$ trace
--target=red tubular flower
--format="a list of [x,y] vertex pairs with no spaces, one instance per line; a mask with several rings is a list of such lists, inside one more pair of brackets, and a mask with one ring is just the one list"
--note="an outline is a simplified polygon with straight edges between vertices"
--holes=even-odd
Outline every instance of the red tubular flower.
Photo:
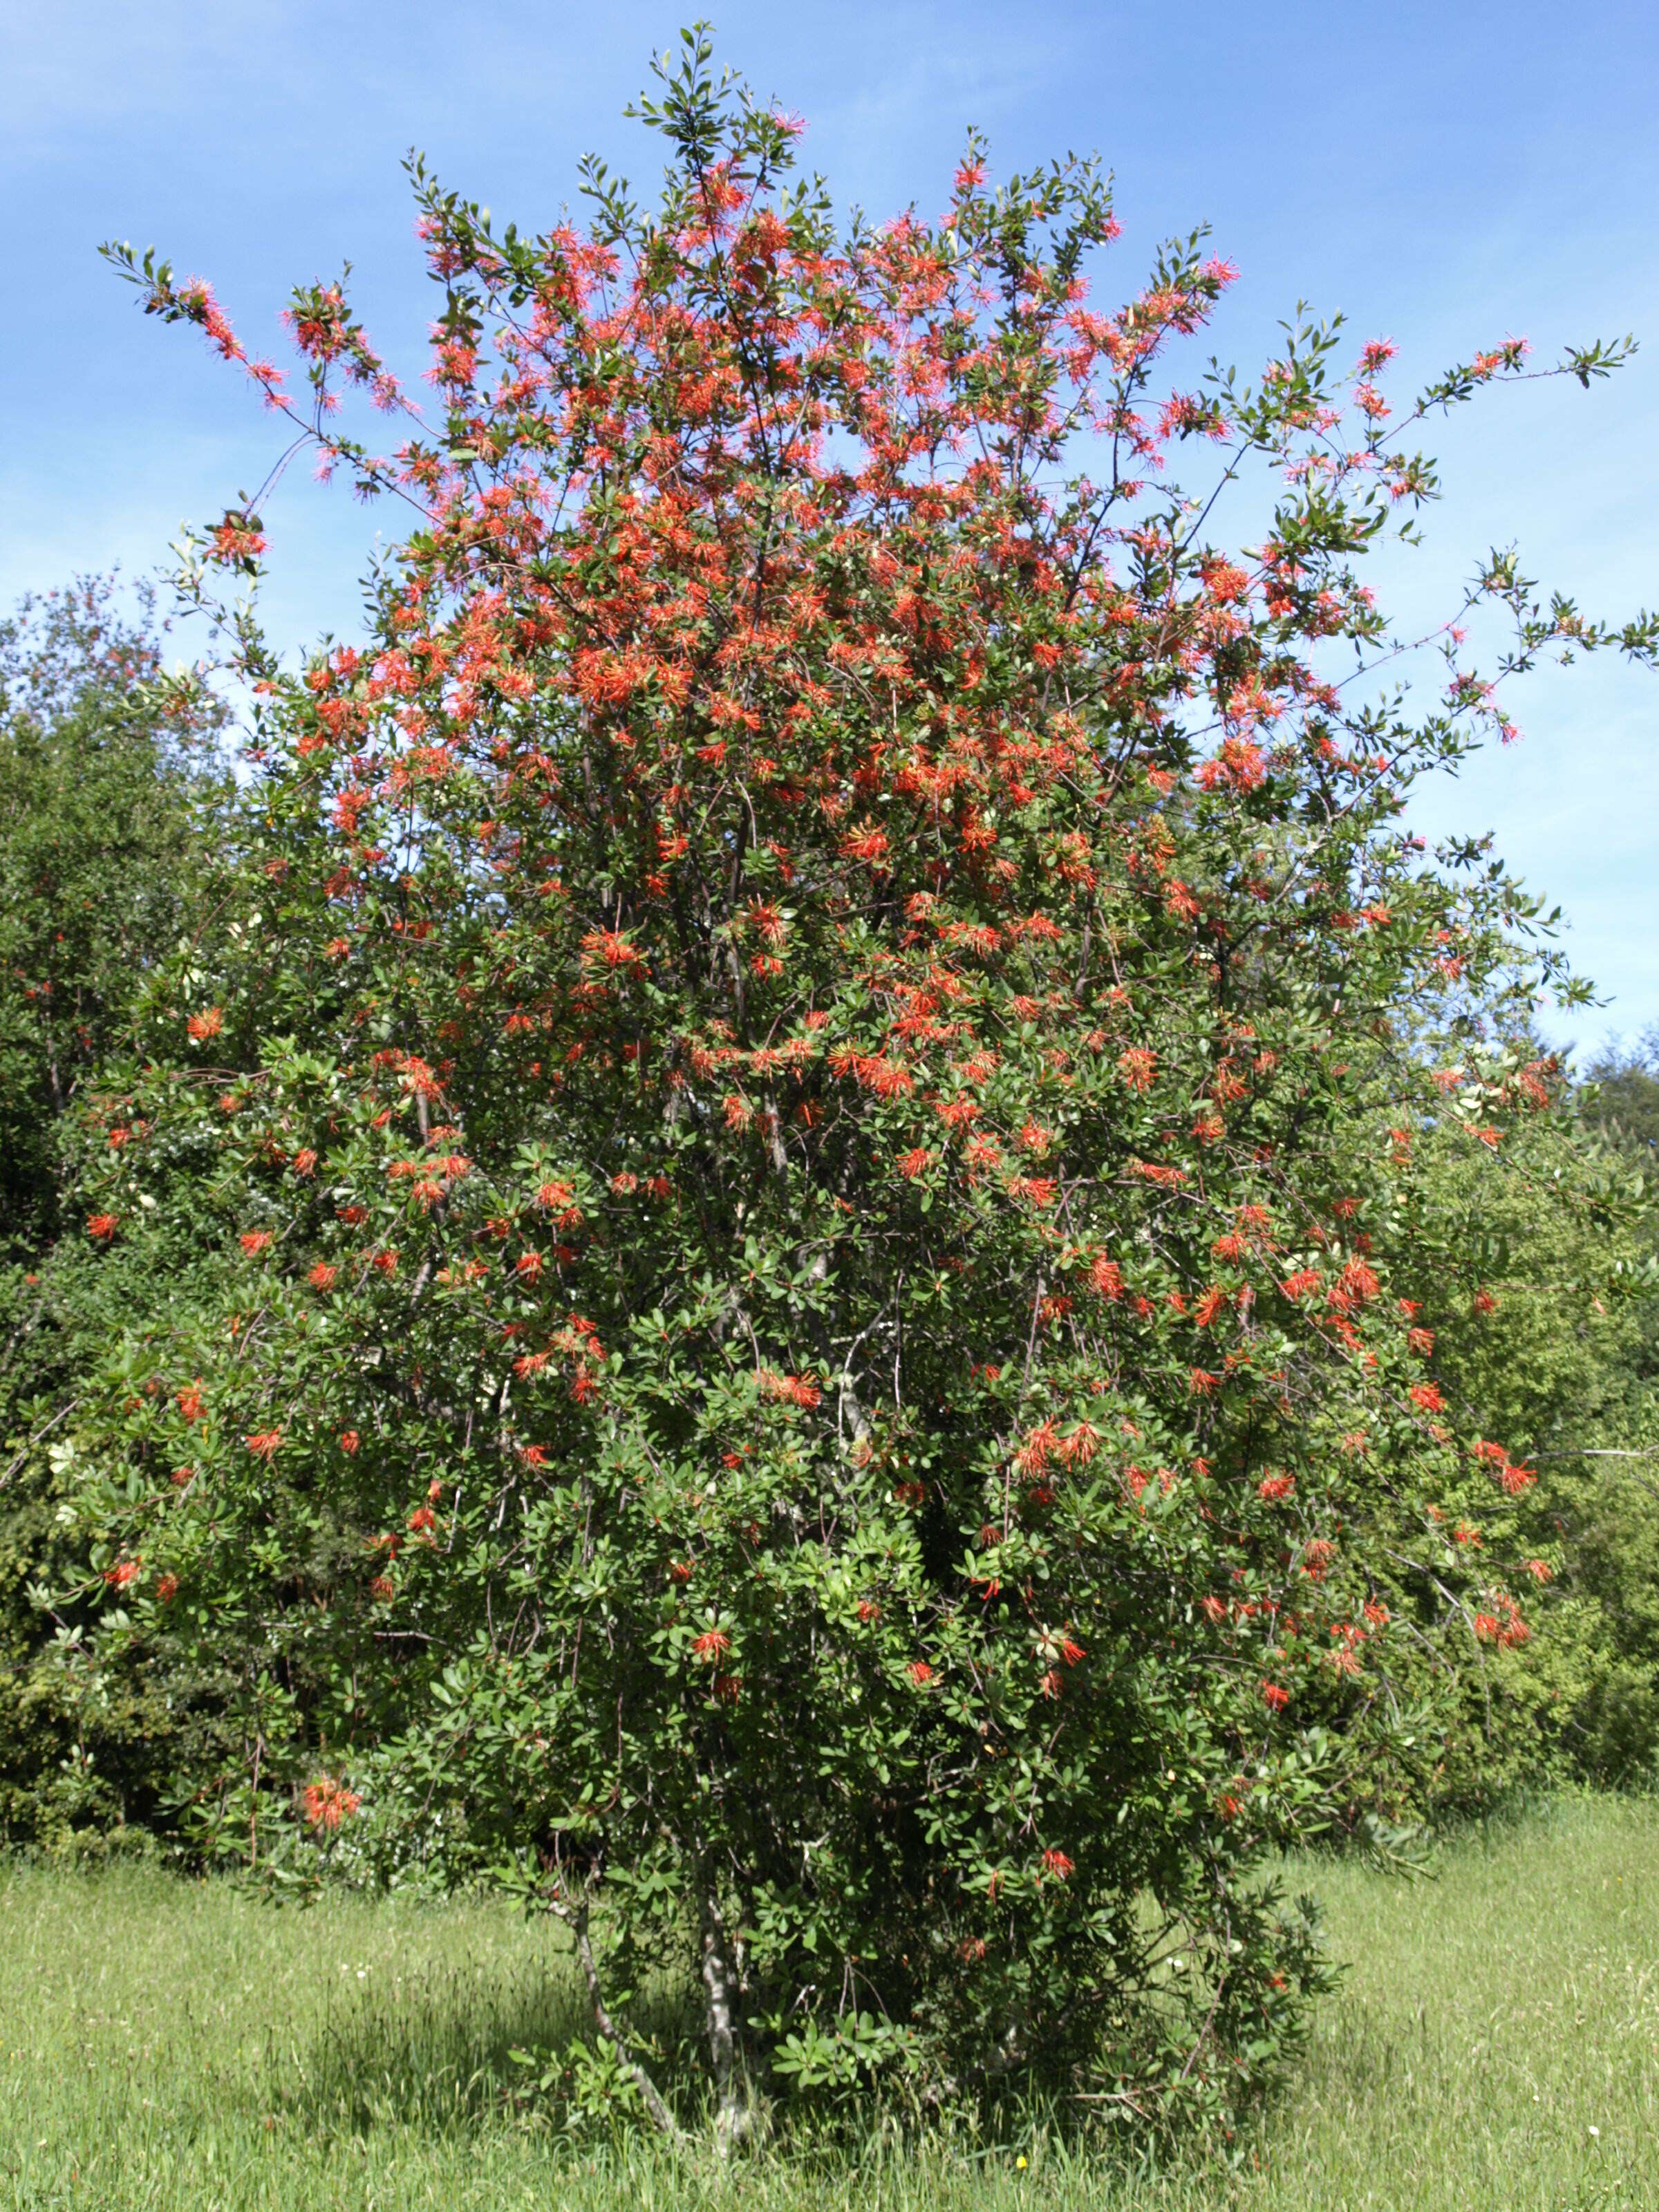
[[362,1797],[349,1789],[343,1781],[325,1775],[306,1787],[301,1796],[306,1820],[313,1828],[332,1832],[337,1831],[343,1820],[359,1810]]

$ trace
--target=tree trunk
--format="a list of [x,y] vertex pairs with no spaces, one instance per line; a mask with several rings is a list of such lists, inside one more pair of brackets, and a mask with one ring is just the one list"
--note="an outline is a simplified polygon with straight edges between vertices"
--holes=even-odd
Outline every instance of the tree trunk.
[[706,1995],[707,2029],[716,2094],[715,2140],[718,2154],[725,2160],[748,2131],[752,2118],[740,2045],[739,1976],[731,1942],[714,1888],[709,1885],[703,1890],[702,1970]]

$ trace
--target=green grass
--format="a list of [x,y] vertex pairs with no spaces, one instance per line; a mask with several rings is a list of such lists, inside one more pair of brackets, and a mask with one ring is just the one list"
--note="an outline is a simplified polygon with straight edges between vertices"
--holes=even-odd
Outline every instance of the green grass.
[[86,1874],[21,1866],[0,1881],[0,2211],[171,2212],[668,2212],[730,2203],[747,2212],[1003,2212],[1003,2208],[1124,2212],[1587,2212],[1589,2207],[1659,2208],[1659,1806],[1572,1801],[1445,1848],[1433,1881],[1407,1886],[1341,1863],[1302,1869],[1327,1907],[1334,1950],[1352,1965],[1343,1991],[1322,2009],[1302,2075],[1246,2145],[1237,2172],[1193,2165],[1133,2175],[1036,2142],[972,2157],[876,2142],[835,2171],[805,2175],[772,2156],[745,2163],[732,2181],[641,2147],[581,2153],[528,2124],[501,2100],[510,2046],[554,2041],[577,2018],[568,1970],[553,1938],[500,1908],[329,1899],[310,1911],[275,1911],[223,1885],[190,1885],[141,1867]]

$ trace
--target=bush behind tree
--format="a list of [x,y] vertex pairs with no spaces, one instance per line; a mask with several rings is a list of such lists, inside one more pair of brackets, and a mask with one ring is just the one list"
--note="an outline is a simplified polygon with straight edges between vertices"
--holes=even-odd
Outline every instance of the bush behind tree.
[[217,743],[223,717],[211,694],[168,684],[152,595],[140,590],[129,603],[112,579],[92,579],[27,600],[0,629],[0,1832],[34,1841],[147,1818],[156,1809],[158,1778],[181,1753],[172,1721],[142,1682],[96,1675],[61,1642],[37,1595],[72,1580],[76,1555],[62,1522],[76,1398],[105,1346],[194,1255],[179,1249],[159,1267],[158,1248],[95,1264],[79,1214],[65,1212],[74,1116],[118,1041],[143,981],[204,918],[222,867],[228,784]]
[[1454,1092],[1450,1111],[1413,1132],[1411,1174],[1417,1186],[1409,1248],[1389,1254],[1392,1279],[1412,1294],[1413,1324],[1425,1333],[1442,1389],[1477,1436],[1505,1439],[1517,1485],[1516,1534],[1530,1562],[1534,1634],[1523,1643],[1491,1645],[1471,1633],[1458,1644],[1402,1655],[1401,1682],[1442,1672],[1437,1721],[1394,1778],[1394,1810],[1442,1819],[1488,1809],[1516,1790],[1574,1781],[1636,1784],[1652,1768],[1658,1650],[1644,1622],[1644,1577],[1651,1558],[1655,1516],[1639,1497],[1656,1426],[1650,1362],[1655,1278],[1650,1211],[1643,1186],[1585,1132],[1595,1097],[1576,1083],[1561,1093],[1559,1111],[1526,1116],[1494,1150]]

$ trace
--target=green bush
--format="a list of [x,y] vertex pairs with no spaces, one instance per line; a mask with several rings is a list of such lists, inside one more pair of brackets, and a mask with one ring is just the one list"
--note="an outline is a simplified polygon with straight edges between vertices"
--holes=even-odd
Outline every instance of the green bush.
[[156,1806],[155,1739],[173,1732],[153,1686],[108,1677],[64,1635],[80,1616],[42,1612],[41,1594],[78,1583],[84,1561],[66,1540],[61,1514],[73,1490],[73,1413],[103,1347],[191,1261],[189,1251],[149,1252],[142,1264],[100,1266],[88,1248],[82,1217],[66,1212],[67,1133],[103,1060],[120,1041],[144,981],[206,915],[221,871],[229,786],[215,744],[222,718],[207,695],[186,697],[163,680],[161,633],[144,594],[128,615],[112,583],[96,580],[27,602],[0,629],[0,1834],[36,1840],[149,1818]]

